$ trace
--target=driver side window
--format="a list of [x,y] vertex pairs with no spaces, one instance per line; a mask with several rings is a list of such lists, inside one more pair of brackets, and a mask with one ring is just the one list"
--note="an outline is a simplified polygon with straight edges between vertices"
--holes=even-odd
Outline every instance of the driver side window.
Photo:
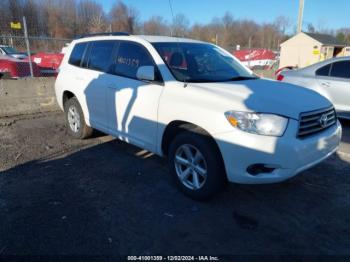
[[114,57],[113,65],[110,73],[120,76],[129,78],[136,79],[137,70],[142,66],[155,66],[156,80],[159,81],[161,80],[160,74],[156,65],[151,56],[146,49],[139,44],[127,41],[120,41],[120,43],[116,57]]

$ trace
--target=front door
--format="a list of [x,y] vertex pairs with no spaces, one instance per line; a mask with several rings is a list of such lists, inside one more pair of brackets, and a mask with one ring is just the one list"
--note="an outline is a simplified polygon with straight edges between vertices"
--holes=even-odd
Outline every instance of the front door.
[[156,72],[156,80],[151,82],[141,81],[137,79],[136,74],[138,68],[142,66],[156,66],[149,52],[141,45],[137,43],[129,41],[121,41],[118,50],[115,56],[111,74],[113,75],[109,84],[107,94],[107,103],[109,119],[109,128],[116,136],[129,142],[140,146],[154,152],[156,148],[158,108],[159,101],[163,87],[160,76]]

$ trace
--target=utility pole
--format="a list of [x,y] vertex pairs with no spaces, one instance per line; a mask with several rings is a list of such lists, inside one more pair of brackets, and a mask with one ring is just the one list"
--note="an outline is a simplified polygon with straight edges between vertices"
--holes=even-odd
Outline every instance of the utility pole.
[[303,15],[304,7],[304,0],[299,0],[299,7],[298,20],[297,29],[297,33],[300,33],[302,30]]
[[249,49],[249,53],[248,58],[249,56],[248,61],[248,68],[250,68],[251,64],[251,55],[252,41],[252,36],[250,36],[248,42]]

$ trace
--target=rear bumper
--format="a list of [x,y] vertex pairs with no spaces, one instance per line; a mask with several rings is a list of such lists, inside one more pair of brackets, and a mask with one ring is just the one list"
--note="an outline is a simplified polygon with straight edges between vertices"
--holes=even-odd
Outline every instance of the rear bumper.
[[[340,144],[342,131],[341,126],[339,122],[326,130],[317,134],[312,135],[306,138],[300,139],[296,137],[296,133],[298,122],[294,120],[290,120],[289,125],[283,137],[273,137],[250,134],[236,129],[228,133],[220,134],[215,137],[222,154],[226,170],[227,176],[229,181],[239,183],[248,184],[271,183],[283,181],[319,163],[334,153]],[[248,173],[247,168],[255,164],[263,164],[275,168],[271,172],[254,175]]]

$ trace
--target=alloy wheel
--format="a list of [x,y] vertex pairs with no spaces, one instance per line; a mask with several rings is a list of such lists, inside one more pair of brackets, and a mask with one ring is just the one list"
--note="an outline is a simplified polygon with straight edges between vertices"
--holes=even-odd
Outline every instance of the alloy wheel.
[[204,185],[206,181],[207,177],[207,164],[205,159],[203,155],[198,148],[192,145],[188,144],[181,145],[176,151],[174,161],[175,165],[175,169],[178,177],[183,185],[192,190],[196,190],[201,189]]

